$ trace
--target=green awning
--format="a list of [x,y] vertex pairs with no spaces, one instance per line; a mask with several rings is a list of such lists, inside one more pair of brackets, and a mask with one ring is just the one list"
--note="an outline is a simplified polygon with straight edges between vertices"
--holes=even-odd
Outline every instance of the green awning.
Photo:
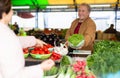
[[15,6],[30,6],[32,8],[37,8],[35,7],[42,9],[46,8],[46,7],[48,4],[48,0],[12,0],[12,5]]
[[[12,0],[12,5],[15,6],[30,6],[31,10],[32,9],[36,8],[45,9],[47,5],[59,5],[70,4],[74,4],[74,0]],[[112,4],[117,2],[117,0],[75,0],[76,4],[84,3],[93,4]]]

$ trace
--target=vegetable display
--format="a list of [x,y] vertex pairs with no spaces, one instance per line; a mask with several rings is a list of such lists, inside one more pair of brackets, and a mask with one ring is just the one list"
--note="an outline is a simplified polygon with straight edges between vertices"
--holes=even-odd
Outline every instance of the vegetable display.
[[60,69],[58,70],[60,70],[57,78],[96,78],[94,75],[89,69],[86,64],[86,61],[76,60],[78,61],[73,61],[72,58],[66,55],[65,57],[64,55],[60,62]]
[[70,57],[71,56],[65,55],[61,58],[60,63],[60,65],[54,66],[49,70],[48,71],[44,71],[44,77],[42,78],[96,78],[96,77],[92,71],[90,70],[86,64],[86,61],[84,60],[78,60],[74,61],[76,60],[72,61],[74,60]]
[[109,73],[115,73],[120,70],[120,42],[110,41],[103,40],[103,41],[96,42],[94,46],[94,49],[93,54],[87,57],[87,64],[88,66],[96,75],[101,77],[102,78],[108,78],[105,76]]

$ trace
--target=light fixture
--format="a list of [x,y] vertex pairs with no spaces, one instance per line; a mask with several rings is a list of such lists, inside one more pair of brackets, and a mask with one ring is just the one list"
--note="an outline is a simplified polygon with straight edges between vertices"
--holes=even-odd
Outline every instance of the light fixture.
[[12,6],[12,9],[29,9],[31,7],[27,6]]
[[99,4],[97,5],[89,5],[92,7],[110,7],[110,4]]
[[68,8],[68,6],[48,6],[45,8]]

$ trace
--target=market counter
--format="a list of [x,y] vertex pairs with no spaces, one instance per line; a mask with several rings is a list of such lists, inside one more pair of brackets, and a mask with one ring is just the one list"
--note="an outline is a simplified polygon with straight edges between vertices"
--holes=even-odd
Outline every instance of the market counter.
[[77,57],[75,56],[84,57],[88,57],[86,56],[91,55],[91,51],[89,50],[73,50],[73,52],[69,52],[69,55],[72,57]]
[[[30,56],[26,58],[25,61],[25,66],[29,66],[39,64],[43,61],[45,60],[35,59]],[[57,64],[61,61],[59,60],[60,61],[55,61],[56,65]]]
[[31,57],[27,57],[25,60],[25,66],[29,66],[39,64],[41,63],[41,60],[35,59]]

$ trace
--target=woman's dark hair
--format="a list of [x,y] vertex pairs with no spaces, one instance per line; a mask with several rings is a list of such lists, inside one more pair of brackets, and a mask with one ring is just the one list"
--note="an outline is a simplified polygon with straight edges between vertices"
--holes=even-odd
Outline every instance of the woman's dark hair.
[[0,0],[0,19],[2,19],[2,14],[5,12],[7,14],[10,12],[11,8],[11,0]]

